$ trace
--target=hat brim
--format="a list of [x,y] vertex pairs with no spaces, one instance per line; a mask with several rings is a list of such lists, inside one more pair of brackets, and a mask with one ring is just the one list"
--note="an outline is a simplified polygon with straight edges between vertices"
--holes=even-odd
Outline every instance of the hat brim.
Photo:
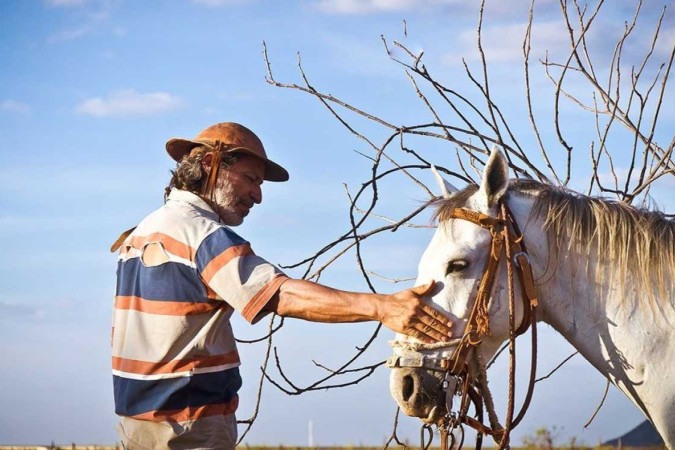
[[[265,174],[264,179],[268,181],[279,182],[283,182],[289,180],[289,175],[286,169],[269,159],[262,158],[257,153],[245,147],[238,147],[226,150],[229,153],[243,153],[263,160],[265,164]],[[175,161],[180,162],[184,157],[190,153],[193,148],[203,145],[213,146],[213,142],[190,140],[182,138],[172,138],[167,141],[166,146],[166,151]]]

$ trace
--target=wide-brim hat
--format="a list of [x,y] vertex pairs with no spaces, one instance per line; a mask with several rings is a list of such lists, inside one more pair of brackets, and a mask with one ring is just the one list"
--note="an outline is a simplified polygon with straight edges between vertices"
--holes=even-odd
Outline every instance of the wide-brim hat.
[[175,161],[180,162],[182,158],[189,154],[193,148],[204,145],[215,148],[218,141],[223,145],[223,151],[227,153],[244,153],[263,160],[265,164],[265,180],[282,182],[289,180],[289,175],[286,169],[268,158],[261,141],[252,131],[240,124],[229,122],[214,124],[201,132],[193,139],[175,138],[169,139],[166,144],[166,149],[168,153]]

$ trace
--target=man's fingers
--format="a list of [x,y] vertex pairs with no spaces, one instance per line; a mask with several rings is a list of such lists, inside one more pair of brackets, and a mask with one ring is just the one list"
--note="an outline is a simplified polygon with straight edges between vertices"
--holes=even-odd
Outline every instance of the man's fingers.
[[449,341],[452,336],[450,328],[436,321],[433,318],[429,317],[424,321],[417,319],[405,329],[402,331],[406,334],[426,343],[445,342]]
[[431,343],[442,341],[446,341],[449,339],[438,331],[434,329],[430,326],[426,325],[421,330],[417,330],[418,337],[417,338],[426,342]]
[[430,315],[421,314],[418,319],[423,325],[432,329],[438,333],[442,336],[442,340],[446,341],[452,334],[452,323],[449,318],[444,318],[445,320],[441,321]]
[[423,312],[435,319],[443,323],[451,325],[452,321],[450,317],[446,314],[442,312],[430,305],[422,302],[421,308]]
[[[430,305],[423,299],[420,306],[421,310],[418,315],[418,320],[422,323],[429,326],[433,329],[433,333],[424,333],[428,336],[433,336],[434,340],[446,341],[451,335],[452,319],[447,315]],[[414,287],[410,291],[414,294],[420,297],[427,295],[435,288],[435,281],[433,280],[426,284]]]
[[430,315],[426,314],[421,310],[417,314],[408,325],[409,332],[405,333],[426,342],[448,342],[452,337],[451,323],[445,323],[436,319]]
[[428,343],[433,343],[437,341],[437,339],[419,330],[413,330],[408,334],[411,336],[421,341]]
[[411,291],[412,292],[417,295],[421,296],[425,295],[431,291],[435,285],[435,281],[432,280],[432,281],[424,285],[417,286],[412,288]]
[[451,317],[436,309],[432,306],[427,304],[422,304],[421,308],[422,312],[418,315],[418,319],[424,323],[430,325],[445,336],[451,336],[451,330],[453,323]]
[[[452,336],[452,318],[445,313],[435,308],[431,305],[422,297],[431,293],[435,286],[435,281],[430,281],[429,283],[414,287],[406,291],[402,291],[394,296],[401,300],[400,306],[404,309],[411,307],[415,308],[408,311],[406,315],[412,313],[413,315],[409,317],[408,323],[398,330],[421,341],[429,343],[449,341]],[[411,298],[411,294],[417,298]]]

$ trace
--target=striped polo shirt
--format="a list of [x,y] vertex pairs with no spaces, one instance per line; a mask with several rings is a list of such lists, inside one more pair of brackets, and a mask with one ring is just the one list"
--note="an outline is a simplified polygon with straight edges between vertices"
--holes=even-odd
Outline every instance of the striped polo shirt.
[[[113,320],[112,357],[115,409],[121,420],[122,439],[130,448],[168,448],[173,440],[193,429],[204,435],[206,425],[221,426],[223,416],[232,416],[237,407],[241,379],[238,368],[240,362],[229,318],[236,309],[249,323],[255,323],[267,313],[262,309],[287,278],[279,269],[253,253],[250,244],[220,222],[218,215],[194,193],[173,189],[164,205],[144,219],[122,245],[119,256]],[[163,263],[151,266],[144,263],[143,252],[149,246],[163,253]]]

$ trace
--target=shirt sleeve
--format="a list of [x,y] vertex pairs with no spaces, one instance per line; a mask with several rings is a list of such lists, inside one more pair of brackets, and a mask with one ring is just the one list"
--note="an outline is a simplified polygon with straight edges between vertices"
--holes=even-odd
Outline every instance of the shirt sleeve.
[[235,309],[250,323],[256,323],[269,312],[262,309],[276,293],[281,285],[288,277],[278,268],[253,252],[249,243],[231,230],[225,227],[220,227],[205,238],[197,250],[195,258],[197,270],[206,286]]

